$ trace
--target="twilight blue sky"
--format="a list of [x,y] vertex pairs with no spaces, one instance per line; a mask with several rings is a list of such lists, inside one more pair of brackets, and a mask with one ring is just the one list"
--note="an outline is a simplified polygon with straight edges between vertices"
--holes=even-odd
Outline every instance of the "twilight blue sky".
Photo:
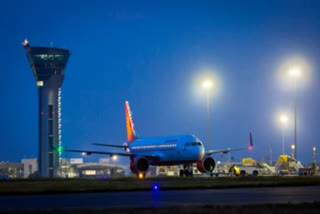
[[[94,142],[122,144],[126,139],[123,102],[129,99],[138,135],[143,136],[154,136],[184,134],[193,134],[206,141],[206,102],[204,94],[196,87],[198,80],[209,73],[216,78],[217,87],[211,97],[211,150],[247,146],[249,132],[252,131],[255,146],[251,152],[240,152],[231,154],[237,158],[252,156],[259,160],[268,155],[268,147],[272,146],[276,158],[281,152],[281,129],[275,119],[277,112],[286,111],[291,116],[285,132],[286,153],[293,141],[293,89],[285,74],[289,65],[299,65],[305,73],[305,78],[298,82],[297,106],[298,122],[298,154],[300,161],[311,163],[312,146],[316,146],[319,152],[319,0],[235,1],[88,1],[84,4],[80,1],[12,1],[0,2],[0,23],[2,48],[0,54],[1,69],[0,74],[1,104],[0,134],[1,138],[0,161],[20,161],[21,157],[37,157],[38,140],[37,88],[21,42],[27,36],[31,46],[50,46],[51,41],[55,47],[70,49],[72,53],[65,72],[65,79],[62,89],[62,140],[64,147],[83,149],[105,149],[89,145]],[[86,161],[96,160],[102,156],[87,157]],[[66,154],[66,157],[78,157],[78,154]],[[120,162],[124,164],[129,160],[124,158]]]

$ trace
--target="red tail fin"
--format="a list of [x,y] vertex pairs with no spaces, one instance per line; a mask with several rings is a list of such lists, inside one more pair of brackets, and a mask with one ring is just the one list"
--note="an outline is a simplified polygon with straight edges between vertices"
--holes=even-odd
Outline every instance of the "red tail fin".
[[130,108],[129,103],[127,100],[125,103],[125,110],[126,120],[127,136],[128,142],[129,142],[133,141],[137,139],[134,127],[134,122],[133,124],[132,116]]
[[249,144],[248,149],[251,150],[252,150],[253,146],[252,135],[250,131],[249,140]]

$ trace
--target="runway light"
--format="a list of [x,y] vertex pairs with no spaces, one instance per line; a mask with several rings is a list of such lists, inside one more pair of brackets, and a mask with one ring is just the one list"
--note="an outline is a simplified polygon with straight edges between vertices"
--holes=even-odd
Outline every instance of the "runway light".
[[143,173],[139,173],[138,176],[139,179],[143,179],[144,175],[143,177]]
[[158,191],[159,189],[159,185],[158,184],[154,184],[152,189],[155,191]]

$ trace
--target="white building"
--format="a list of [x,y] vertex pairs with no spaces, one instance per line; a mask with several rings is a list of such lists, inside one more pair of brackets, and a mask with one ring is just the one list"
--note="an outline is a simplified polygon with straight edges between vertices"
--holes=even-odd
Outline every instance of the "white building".
[[22,159],[22,161],[21,161],[24,166],[23,165],[24,169],[24,176],[22,177],[27,178],[32,174],[37,171],[38,171],[38,163],[36,158],[32,158],[34,159]]

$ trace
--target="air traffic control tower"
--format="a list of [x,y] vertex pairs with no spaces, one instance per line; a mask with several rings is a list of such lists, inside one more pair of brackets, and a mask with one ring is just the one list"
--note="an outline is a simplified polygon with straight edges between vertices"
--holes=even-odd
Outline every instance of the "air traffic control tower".
[[31,66],[32,71],[35,78],[38,89],[39,133],[39,152],[38,156],[39,170],[39,175],[42,177],[54,177],[58,176],[59,162],[61,151],[61,88],[64,77],[64,71],[71,52],[68,50],[50,47],[31,47],[26,39],[23,44],[23,45],[27,53],[27,57]]

